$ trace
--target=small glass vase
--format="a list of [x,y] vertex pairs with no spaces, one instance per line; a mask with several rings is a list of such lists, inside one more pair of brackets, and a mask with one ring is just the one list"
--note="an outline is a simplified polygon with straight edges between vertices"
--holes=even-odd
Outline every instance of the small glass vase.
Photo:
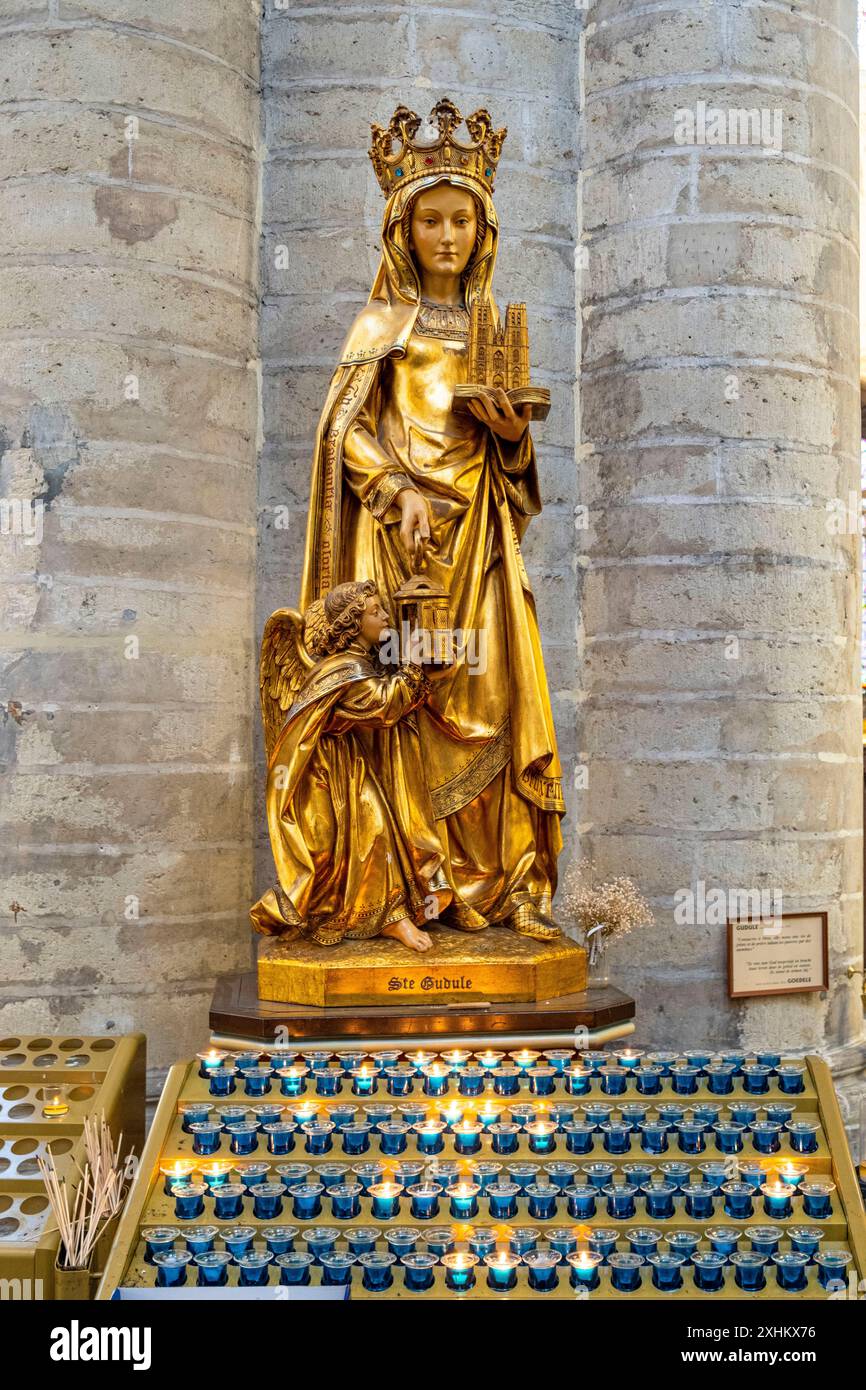
[[606,947],[608,938],[605,924],[600,922],[586,930],[584,944],[588,954],[587,965],[588,970],[587,979],[587,989],[599,989],[606,988],[609,984]]

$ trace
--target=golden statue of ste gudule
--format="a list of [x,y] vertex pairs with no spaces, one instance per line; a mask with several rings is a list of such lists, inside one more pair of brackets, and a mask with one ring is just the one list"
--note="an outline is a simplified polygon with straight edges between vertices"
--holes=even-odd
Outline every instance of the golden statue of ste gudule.
[[[505,135],[481,109],[464,122],[450,100],[435,105],[426,133],[418,116],[399,106],[386,130],[373,125],[371,159],[385,198],[381,262],[368,301],[349,331],[321,413],[314,455],[300,612],[284,609],[271,616],[262,641],[261,688],[269,767],[266,804],[278,881],[251,910],[254,925],[262,934],[329,945],[385,935],[420,953],[446,936],[438,927],[474,934],[492,924],[555,946],[561,934],[551,915],[564,809],[559,762],[534,601],[519,544],[529,520],[542,510],[529,420],[546,415],[550,394],[530,385],[524,305],[510,306],[503,326],[491,290],[499,233],[492,188]],[[446,603],[455,640],[447,658],[404,649],[406,600]]]

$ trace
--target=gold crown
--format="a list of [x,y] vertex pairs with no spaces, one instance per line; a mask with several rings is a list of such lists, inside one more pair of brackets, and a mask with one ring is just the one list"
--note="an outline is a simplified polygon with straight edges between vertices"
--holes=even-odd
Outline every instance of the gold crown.
[[387,198],[398,187],[417,179],[439,173],[456,173],[474,180],[489,190],[493,189],[497,166],[507,129],[493,130],[491,116],[483,107],[464,119],[471,141],[465,142],[455,139],[453,133],[463,120],[459,109],[449,99],[441,99],[430,113],[430,124],[438,126],[439,138],[429,143],[416,143],[414,138],[422,124],[421,118],[407,107],[399,105],[386,129],[376,124],[371,125],[372,143],[369,154],[382,191]]

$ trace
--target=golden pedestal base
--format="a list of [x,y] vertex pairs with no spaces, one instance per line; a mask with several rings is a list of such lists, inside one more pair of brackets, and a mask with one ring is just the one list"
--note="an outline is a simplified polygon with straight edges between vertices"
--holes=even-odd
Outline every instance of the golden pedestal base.
[[489,928],[473,934],[441,928],[433,931],[433,945],[427,952],[415,954],[393,940],[347,941],[331,949],[300,941],[286,943],[269,938],[260,949],[258,964],[258,990],[260,999],[319,1007],[388,1005],[395,1002],[434,1003],[483,1000],[493,1002],[536,1002],[586,989],[586,952],[564,937],[551,943],[533,941],[506,929]]

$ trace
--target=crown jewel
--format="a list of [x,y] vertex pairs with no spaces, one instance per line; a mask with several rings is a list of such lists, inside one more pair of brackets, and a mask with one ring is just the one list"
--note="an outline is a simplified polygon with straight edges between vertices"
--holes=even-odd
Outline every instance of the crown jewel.
[[430,124],[438,128],[438,138],[428,143],[416,143],[415,138],[422,124],[421,118],[404,105],[398,105],[386,129],[373,123],[370,157],[382,191],[387,198],[397,187],[432,174],[455,173],[474,180],[492,192],[498,162],[507,132],[506,127],[494,131],[489,111],[480,108],[464,120],[470,138],[468,142],[456,139],[453,132],[464,122],[460,112],[451,100],[441,99],[430,113]]

